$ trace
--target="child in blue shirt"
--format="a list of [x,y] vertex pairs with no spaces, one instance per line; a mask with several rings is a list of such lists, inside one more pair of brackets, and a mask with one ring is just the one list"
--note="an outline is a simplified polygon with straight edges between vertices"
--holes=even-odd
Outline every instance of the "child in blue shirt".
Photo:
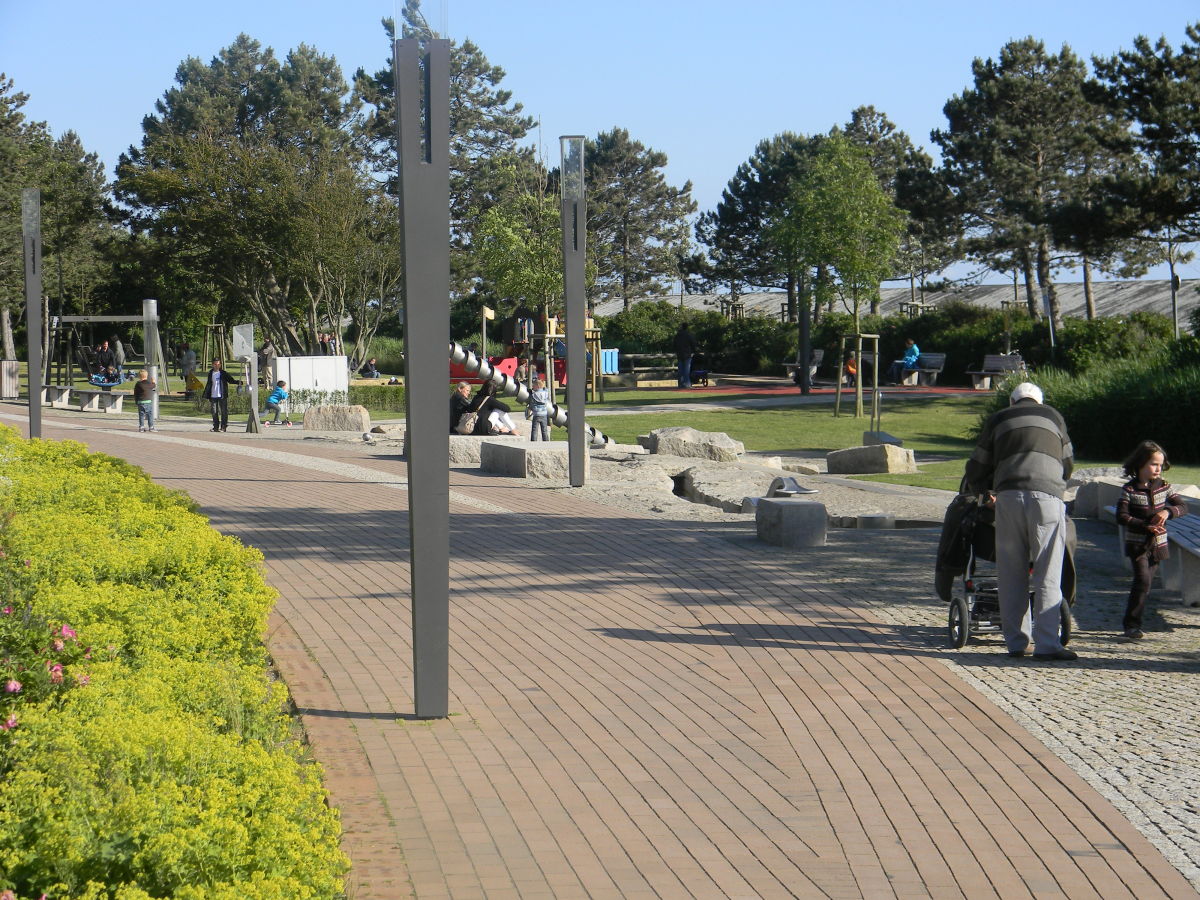
[[539,377],[536,382],[535,390],[531,392],[528,407],[531,414],[531,441],[538,441],[540,431],[542,441],[549,441],[548,423],[549,411],[549,395],[544,378]]
[[[263,415],[264,419],[269,412],[274,412],[274,419],[270,422],[264,422],[263,425],[278,425],[281,411],[281,406],[287,399],[289,395],[286,389],[286,381],[279,380],[266,401],[266,410]],[[285,417],[284,424],[291,426],[290,418]]]

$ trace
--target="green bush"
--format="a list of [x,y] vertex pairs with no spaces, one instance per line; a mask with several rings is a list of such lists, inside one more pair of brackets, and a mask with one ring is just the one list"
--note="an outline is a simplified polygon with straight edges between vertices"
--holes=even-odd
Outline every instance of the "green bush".
[[6,691],[0,735],[0,888],[28,898],[46,894],[67,900],[134,900],[138,898],[340,898],[347,861],[338,846],[338,816],[327,804],[319,773],[292,735],[283,685],[266,679],[267,661],[261,638],[274,594],[262,581],[260,553],[212,530],[185,495],[160,489],[136,468],[73,443],[27,442],[8,427],[0,428],[0,578],[6,601],[0,617],[4,682],[20,681],[20,691]]
[[372,385],[351,385],[349,389],[348,400],[351,405],[361,405],[372,411],[406,413],[405,391],[403,385],[370,384]]
[[[1046,366],[1029,377],[1044,391],[1046,402],[1059,410],[1066,420],[1077,457],[1096,459],[1123,459],[1142,440],[1153,440],[1165,447],[1171,459],[1179,463],[1200,464],[1200,434],[1194,426],[1200,419],[1200,352],[1193,337],[1184,342],[1144,355],[1102,362],[1076,375]],[[1007,405],[1014,378],[999,385],[988,413]]]

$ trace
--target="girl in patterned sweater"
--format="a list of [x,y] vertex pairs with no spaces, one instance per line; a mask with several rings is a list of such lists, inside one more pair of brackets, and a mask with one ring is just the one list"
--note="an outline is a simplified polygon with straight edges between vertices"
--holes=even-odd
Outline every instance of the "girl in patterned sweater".
[[1164,449],[1152,441],[1143,441],[1124,463],[1124,471],[1131,478],[1123,487],[1117,510],[1117,522],[1126,529],[1125,554],[1131,558],[1134,576],[1123,621],[1124,635],[1127,640],[1139,640],[1143,638],[1142,624],[1145,605],[1158,562],[1168,558],[1168,539],[1165,523],[1169,518],[1187,515],[1188,509],[1183,500],[1160,475],[1170,468]]

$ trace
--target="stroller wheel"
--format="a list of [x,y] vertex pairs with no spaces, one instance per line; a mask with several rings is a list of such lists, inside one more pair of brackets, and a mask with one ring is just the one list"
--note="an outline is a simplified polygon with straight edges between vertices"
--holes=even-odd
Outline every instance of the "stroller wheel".
[[1070,641],[1074,627],[1069,604],[1064,600],[1060,607],[1060,642],[1065,647]]
[[951,646],[957,649],[965,646],[969,637],[970,627],[970,617],[968,605],[966,599],[962,597],[954,597],[950,602],[948,618],[948,639]]

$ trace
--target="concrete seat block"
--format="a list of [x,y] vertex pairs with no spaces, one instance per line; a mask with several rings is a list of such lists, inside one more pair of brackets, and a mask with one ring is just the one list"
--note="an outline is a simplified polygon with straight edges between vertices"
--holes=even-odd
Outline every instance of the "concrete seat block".
[[[518,478],[567,480],[569,476],[568,445],[564,442],[542,442],[504,443],[493,440],[485,440],[480,446],[480,469],[485,472]],[[585,478],[590,468],[590,458],[585,455]]]
[[757,537],[766,543],[781,547],[798,548],[824,546],[827,540],[828,516],[824,504],[796,498],[759,498],[755,508]]

